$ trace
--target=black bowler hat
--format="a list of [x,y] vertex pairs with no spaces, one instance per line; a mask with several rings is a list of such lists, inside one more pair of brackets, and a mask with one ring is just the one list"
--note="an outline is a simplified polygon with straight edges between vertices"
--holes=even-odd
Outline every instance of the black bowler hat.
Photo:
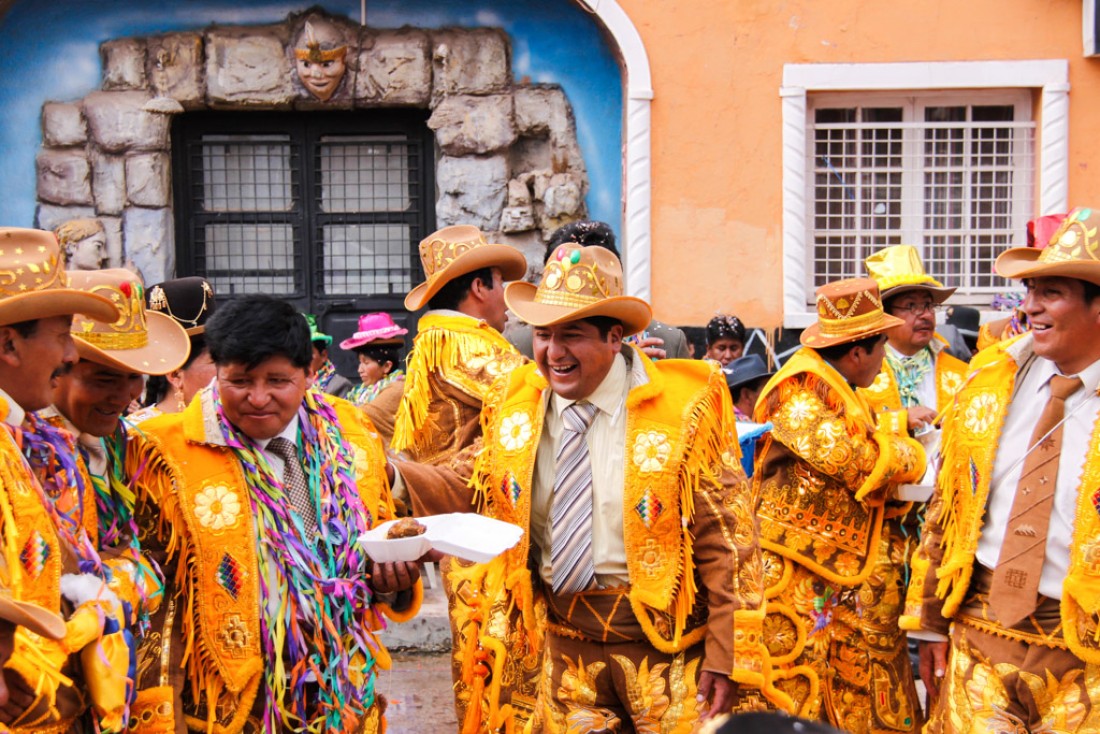
[[946,323],[955,326],[959,333],[965,337],[977,338],[980,326],[980,310],[971,307],[955,305],[948,307],[946,314]]
[[147,292],[148,309],[173,317],[184,328],[189,336],[204,334],[205,324],[216,309],[216,303],[213,288],[205,278],[195,276],[166,281],[150,287]]
[[763,377],[770,377],[776,373],[773,371],[769,372],[762,358],[756,354],[749,354],[733,361],[723,369],[727,381],[727,385],[731,392],[735,392],[741,386]]

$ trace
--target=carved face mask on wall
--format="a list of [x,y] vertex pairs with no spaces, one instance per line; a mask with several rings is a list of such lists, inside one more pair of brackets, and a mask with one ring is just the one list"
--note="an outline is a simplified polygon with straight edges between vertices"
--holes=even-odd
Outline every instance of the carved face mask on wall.
[[316,19],[307,22],[295,45],[296,68],[299,78],[308,91],[321,101],[328,101],[336,92],[346,72],[347,47],[338,28],[323,20]]

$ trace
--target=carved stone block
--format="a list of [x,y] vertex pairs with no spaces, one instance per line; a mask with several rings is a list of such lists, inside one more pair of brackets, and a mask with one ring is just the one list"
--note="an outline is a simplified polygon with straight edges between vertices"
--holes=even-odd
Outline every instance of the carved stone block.
[[43,149],[36,155],[37,190],[38,198],[42,201],[60,205],[89,205],[93,203],[90,178],[91,172],[87,158],[83,150],[63,149]]
[[108,267],[120,267],[124,266],[122,231],[122,221],[120,217],[114,216],[101,216],[97,216],[103,226],[106,239],[106,250],[108,261]]
[[123,211],[122,226],[124,249],[123,259],[132,261],[139,269],[146,283],[157,283],[169,278],[174,271],[174,243],[172,210],[168,208],[153,209],[137,207],[128,207]]
[[202,35],[195,33],[177,33],[147,39],[147,75],[150,86],[155,95],[176,99],[184,108],[191,109],[201,108],[205,103],[205,91],[203,81],[203,46]]
[[427,33],[417,30],[404,29],[393,31],[364,31],[362,35],[355,86],[355,97],[357,102],[375,105],[406,105],[426,107],[431,97],[432,77],[431,43]]
[[217,28],[206,31],[205,38],[207,96],[211,105],[281,107],[288,106],[296,96],[291,75],[295,73],[291,67],[286,51],[287,33],[284,27],[251,27],[247,28]]
[[505,90],[510,83],[509,44],[503,32],[497,29],[480,28],[467,30],[463,29],[444,30],[433,33],[433,99],[437,100],[453,94],[486,94]]
[[152,98],[148,92],[132,91],[118,92],[93,92],[84,98],[84,113],[94,142],[103,150],[114,153],[130,150],[166,150],[168,145],[169,116],[147,112],[141,108]]
[[146,46],[143,39],[124,38],[105,42],[99,47],[103,63],[103,82],[102,86],[104,90],[133,90],[146,88],[145,61]]
[[437,142],[445,154],[454,156],[491,153],[506,148],[517,139],[513,120],[511,95],[471,96],[447,97],[436,107],[428,121],[428,126],[435,130]]
[[96,217],[96,212],[94,208],[86,206],[58,206],[44,203],[40,203],[36,209],[34,227],[45,230],[52,230],[70,220]]
[[507,201],[509,207],[517,207],[526,206],[531,204],[531,193],[526,181],[516,178],[508,182],[508,197]]
[[503,232],[508,233],[522,232],[535,229],[536,225],[534,215],[534,208],[529,204],[521,206],[511,206],[504,208],[501,216],[500,227]]
[[64,147],[84,144],[87,139],[87,127],[81,112],[80,104],[47,102],[43,105],[42,118],[43,144],[48,147]]
[[128,157],[125,161],[125,178],[127,199],[131,205],[149,207],[163,207],[170,205],[170,166],[169,155],[162,153],[147,153]]
[[440,195],[436,205],[437,224],[441,227],[453,224],[472,224],[485,231],[498,230],[507,190],[508,168],[506,157],[502,155],[495,156],[441,157],[437,167],[437,183]]
[[101,214],[120,215],[126,202],[126,187],[125,162],[123,157],[105,154],[96,152],[91,155],[92,167],[92,185],[96,208]]

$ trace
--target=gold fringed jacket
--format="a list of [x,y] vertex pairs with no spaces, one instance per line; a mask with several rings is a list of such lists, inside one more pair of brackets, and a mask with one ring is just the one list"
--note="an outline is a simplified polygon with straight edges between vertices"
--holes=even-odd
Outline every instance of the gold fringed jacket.
[[[955,394],[961,387],[968,368],[966,363],[949,354],[945,349],[946,343],[939,334],[935,334],[932,347],[934,354],[934,367],[936,395],[936,406],[926,406],[940,413],[948,407]],[[902,404],[895,375],[888,361],[884,359],[881,371],[871,386],[858,389],[857,393],[864,397],[875,414],[895,411],[900,412],[900,426],[907,427],[907,416]]]
[[[994,461],[1018,372],[1034,355],[1032,337],[1029,333],[981,351],[972,362],[972,371],[945,420],[942,466],[919,549],[915,557],[902,625],[905,629],[922,629],[944,633],[965,599],[976,560],[975,555],[983,526]],[[1090,664],[1100,663],[1100,421],[1093,427],[1079,490],[1068,572],[1064,582],[1061,604],[1062,632],[1071,653]]]
[[[723,672],[740,684],[762,689],[786,709],[791,701],[770,686],[770,664],[761,637],[763,614],[762,569],[747,481],[741,469],[731,401],[721,372],[705,362],[682,360],[651,361],[633,347],[628,347],[631,385],[626,402],[625,467],[622,512],[632,608],[651,645],[671,654],[705,641],[704,669]],[[549,396],[548,383],[533,364],[526,364],[494,384],[482,414],[485,447],[477,458],[473,483],[485,514],[520,526],[526,531],[519,544],[489,564],[475,567],[485,607],[467,622],[465,639],[471,643],[472,655],[486,660],[482,673],[494,672],[488,689],[465,675],[475,695],[467,710],[468,722],[480,715],[482,731],[509,728],[510,704],[501,692],[524,670],[538,669],[542,648],[537,620],[541,585],[534,582],[529,565],[531,493],[534,467]]]
[[[899,421],[892,422],[892,430],[880,429],[869,406],[815,350],[803,347],[766,384],[756,405],[755,421],[772,422],[773,428],[758,444],[754,483],[762,547],[801,565],[835,584],[854,587],[867,579],[874,565],[887,506],[898,483],[917,481],[925,471],[926,458],[921,444],[905,435]],[[903,510],[894,502],[889,514],[899,514]]]
[[[176,732],[174,716],[183,716],[188,730],[233,734],[243,729],[256,701],[265,667],[260,622],[261,597],[256,527],[242,466],[220,432],[210,392],[206,389],[181,412],[146,420],[128,443],[127,467],[131,473],[142,467],[137,489],[139,516],[149,549],[162,551],[166,578],[165,601],[139,654],[139,699],[132,712],[131,732]],[[377,523],[394,518],[393,505],[384,469],[385,457],[379,437],[357,406],[330,395],[325,399],[335,408],[345,440],[354,448],[360,496]],[[417,612],[423,593],[418,581],[411,606],[398,614],[384,604],[376,605],[390,620],[405,621]],[[190,685],[191,699],[183,701],[186,711],[207,713],[211,721],[176,710],[185,676]],[[391,660],[379,642],[375,662],[387,670]],[[379,731],[368,718],[365,732]]]

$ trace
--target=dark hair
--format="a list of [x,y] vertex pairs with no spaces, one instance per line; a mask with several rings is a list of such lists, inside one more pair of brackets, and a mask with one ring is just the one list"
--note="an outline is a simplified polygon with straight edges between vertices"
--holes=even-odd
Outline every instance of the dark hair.
[[601,339],[606,340],[612,327],[616,325],[622,325],[622,322],[612,317],[606,316],[592,316],[580,320],[591,324],[597,328]]
[[492,267],[485,267],[457,277],[447,283],[429,300],[428,308],[433,310],[440,309],[458,310],[459,306],[466,296],[474,281],[480,279],[487,289],[493,289]]
[[39,323],[39,319],[29,320],[6,325],[10,328],[14,329],[22,338],[27,339],[32,338],[37,331]]
[[221,306],[207,323],[205,334],[211,357],[215,363],[221,365],[235,363],[242,364],[251,369],[268,359],[277,356],[284,356],[296,367],[307,369],[312,361],[312,348],[309,327],[304,317],[290,304],[267,295],[255,294],[234,299]]
[[739,342],[743,345],[746,340],[746,330],[739,318],[733,315],[719,314],[710,320],[705,328],[707,349],[720,339],[731,338]]
[[400,363],[400,352],[403,345],[397,344],[372,344],[368,343],[353,350],[357,355],[362,355],[373,360],[381,365],[390,361],[395,369]]
[[[157,404],[166,398],[171,386],[165,375],[149,375],[146,380],[143,405],[148,406]],[[206,349],[206,343],[205,334],[190,335],[190,351],[186,361],[181,365],[180,370],[187,370],[193,363]]]
[[735,404],[740,401],[743,391],[747,390],[751,392],[756,391],[763,387],[763,384],[769,379],[769,375],[764,375],[736,386],[730,389],[732,399]]
[[570,223],[558,228],[551,234],[544,257],[544,263],[549,260],[558,246],[567,243],[574,243],[584,246],[599,246],[611,251],[618,259],[620,255],[616,245],[616,237],[610,226],[603,222],[591,220],[583,220]]
[[1090,303],[1095,299],[1100,296],[1100,284],[1082,280],[1083,288],[1084,286],[1083,296],[1086,303]]
[[830,362],[835,362],[840,360],[855,348],[861,347],[868,352],[872,351],[878,343],[886,338],[885,333],[879,333],[858,340],[825,347],[816,348],[816,351],[825,359]]

